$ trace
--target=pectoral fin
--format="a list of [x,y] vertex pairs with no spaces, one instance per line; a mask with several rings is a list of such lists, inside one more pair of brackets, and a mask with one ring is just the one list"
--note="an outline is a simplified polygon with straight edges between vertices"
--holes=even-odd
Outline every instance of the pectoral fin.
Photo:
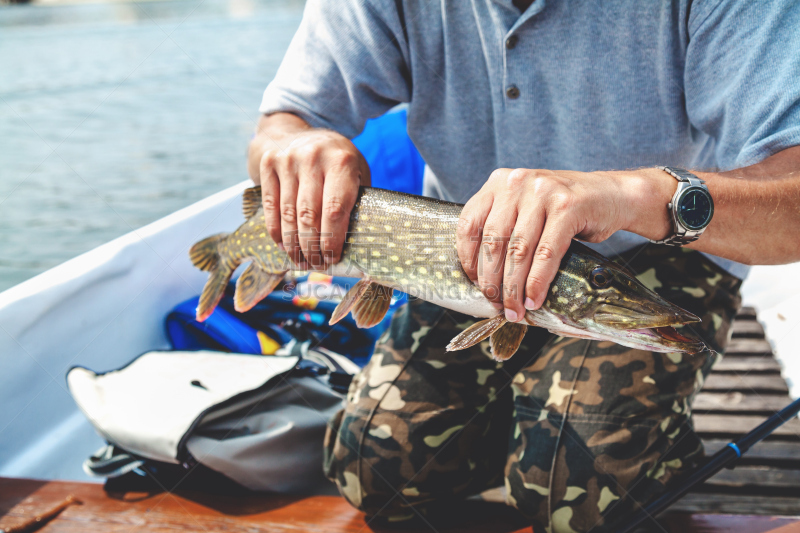
[[223,296],[227,285],[233,273],[235,266],[220,261],[213,268],[200,296],[196,312],[196,320],[201,323],[210,316]]
[[507,322],[491,335],[490,342],[492,355],[495,360],[504,361],[510,358],[518,349],[525,335],[528,326],[523,323]]
[[243,193],[243,214],[246,220],[254,215],[262,205],[262,193],[260,185],[246,189]]
[[278,284],[284,278],[284,273],[273,273],[267,272],[258,267],[255,263],[251,263],[237,280],[234,298],[234,309],[238,312],[243,313],[249,310],[271,293]]
[[464,330],[458,335],[447,345],[446,350],[451,351],[461,350],[472,346],[481,342],[503,326],[506,322],[505,316],[501,313],[492,318],[480,321],[476,323]]
[[393,289],[371,282],[367,279],[361,279],[349,290],[332,314],[329,324],[333,325],[345,317],[351,310],[356,323],[359,328],[369,328],[381,322],[389,309]]

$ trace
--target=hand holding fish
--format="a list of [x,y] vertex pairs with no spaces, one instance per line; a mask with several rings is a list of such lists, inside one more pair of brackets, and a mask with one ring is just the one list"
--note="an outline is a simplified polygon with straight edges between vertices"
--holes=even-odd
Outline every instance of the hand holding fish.
[[284,249],[292,261],[300,268],[320,268],[339,261],[349,222],[349,215],[358,194],[359,186],[368,186],[370,182],[370,169],[362,154],[351,141],[337,132],[311,127],[296,116],[284,112],[262,118],[254,143],[263,143],[257,150],[251,144],[251,154],[259,158],[257,169],[251,160],[251,175],[255,184],[262,186],[262,200],[267,231],[272,240]]
[[496,170],[479,192],[469,200],[462,211],[458,225],[457,242],[458,255],[466,272],[498,310],[505,308],[506,319],[512,322],[522,321],[526,311],[540,308],[544,302],[549,288],[574,237],[590,242],[602,242],[617,230],[626,229],[654,238],[661,238],[669,232],[670,224],[666,209],[650,210],[643,218],[635,207],[648,207],[654,197],[659,206],[666,205],[675,186],[670,177],[656,172],[646,180],[641,177],[647,170],[632,172],[578,172],[503,168]]

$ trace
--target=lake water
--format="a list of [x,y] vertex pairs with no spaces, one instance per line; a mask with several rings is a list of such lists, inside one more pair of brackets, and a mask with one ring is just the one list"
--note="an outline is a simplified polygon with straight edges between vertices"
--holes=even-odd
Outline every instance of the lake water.
[[100,4],[0,6],[0,292],[47,269],[246,178],[246,147],[256,124],[261,94],[275,73],[302,16],[303,0],[183,0]]

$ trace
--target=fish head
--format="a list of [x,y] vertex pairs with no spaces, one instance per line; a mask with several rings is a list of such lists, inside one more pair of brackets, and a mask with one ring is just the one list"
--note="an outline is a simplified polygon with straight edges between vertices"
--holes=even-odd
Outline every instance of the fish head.
[[696,352],[702,350],[702,342],[679,333],[673,327],[701,321],[697,316],[666,300],[647,287],[627,268],[604,257],[574,240],[548,293],[544,307],[558,317],[565,325],[585,331],[590,335],[594,333],[608,340],[632,339],[639,338],[649,347],[655,346],[681,351]]

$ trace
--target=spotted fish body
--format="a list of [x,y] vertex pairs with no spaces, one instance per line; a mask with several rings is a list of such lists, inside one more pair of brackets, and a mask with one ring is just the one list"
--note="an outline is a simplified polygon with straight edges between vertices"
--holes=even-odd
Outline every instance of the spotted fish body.
[[[516,351],[528,325],[544,327],[556,334],[614,341],[630,346],[663,351],[699,351],[703,344],[679,334],[669,327],[699,320],[691,314],[667,302],[645,287],[627,270],[573,240],[541,309],[526,312],[524,323],[508,323],[464,272],[456,251],[456,229],[463,205],[417,196],[372,188],[362,188],[351,214],[349,229],[340,261],[326,270],[331,275],[361,278],[333,313],[332,324],[352,312],[359,327],[369,327],[380,322],[388,309],[392,288],[456,311],[483,318],[452,341],[448,349],[465,348],[490,337],[493,355],[504,360]],[[294,268],[286,253],[271,240],[265,227],[259,187],[246,190],[244,197],[245,223],[232,233],[212,236],[195,244],[190,253],[194,265],[211,273],[198,305],[197,318],[201,321],[213,312],[234,270],[242,263],[252,262],[238,280],[234,302],[236,310],[243,312],[251,308],[273,290],[287,272]],[[597,284],[597,271],[604,275],[605,284]]]

